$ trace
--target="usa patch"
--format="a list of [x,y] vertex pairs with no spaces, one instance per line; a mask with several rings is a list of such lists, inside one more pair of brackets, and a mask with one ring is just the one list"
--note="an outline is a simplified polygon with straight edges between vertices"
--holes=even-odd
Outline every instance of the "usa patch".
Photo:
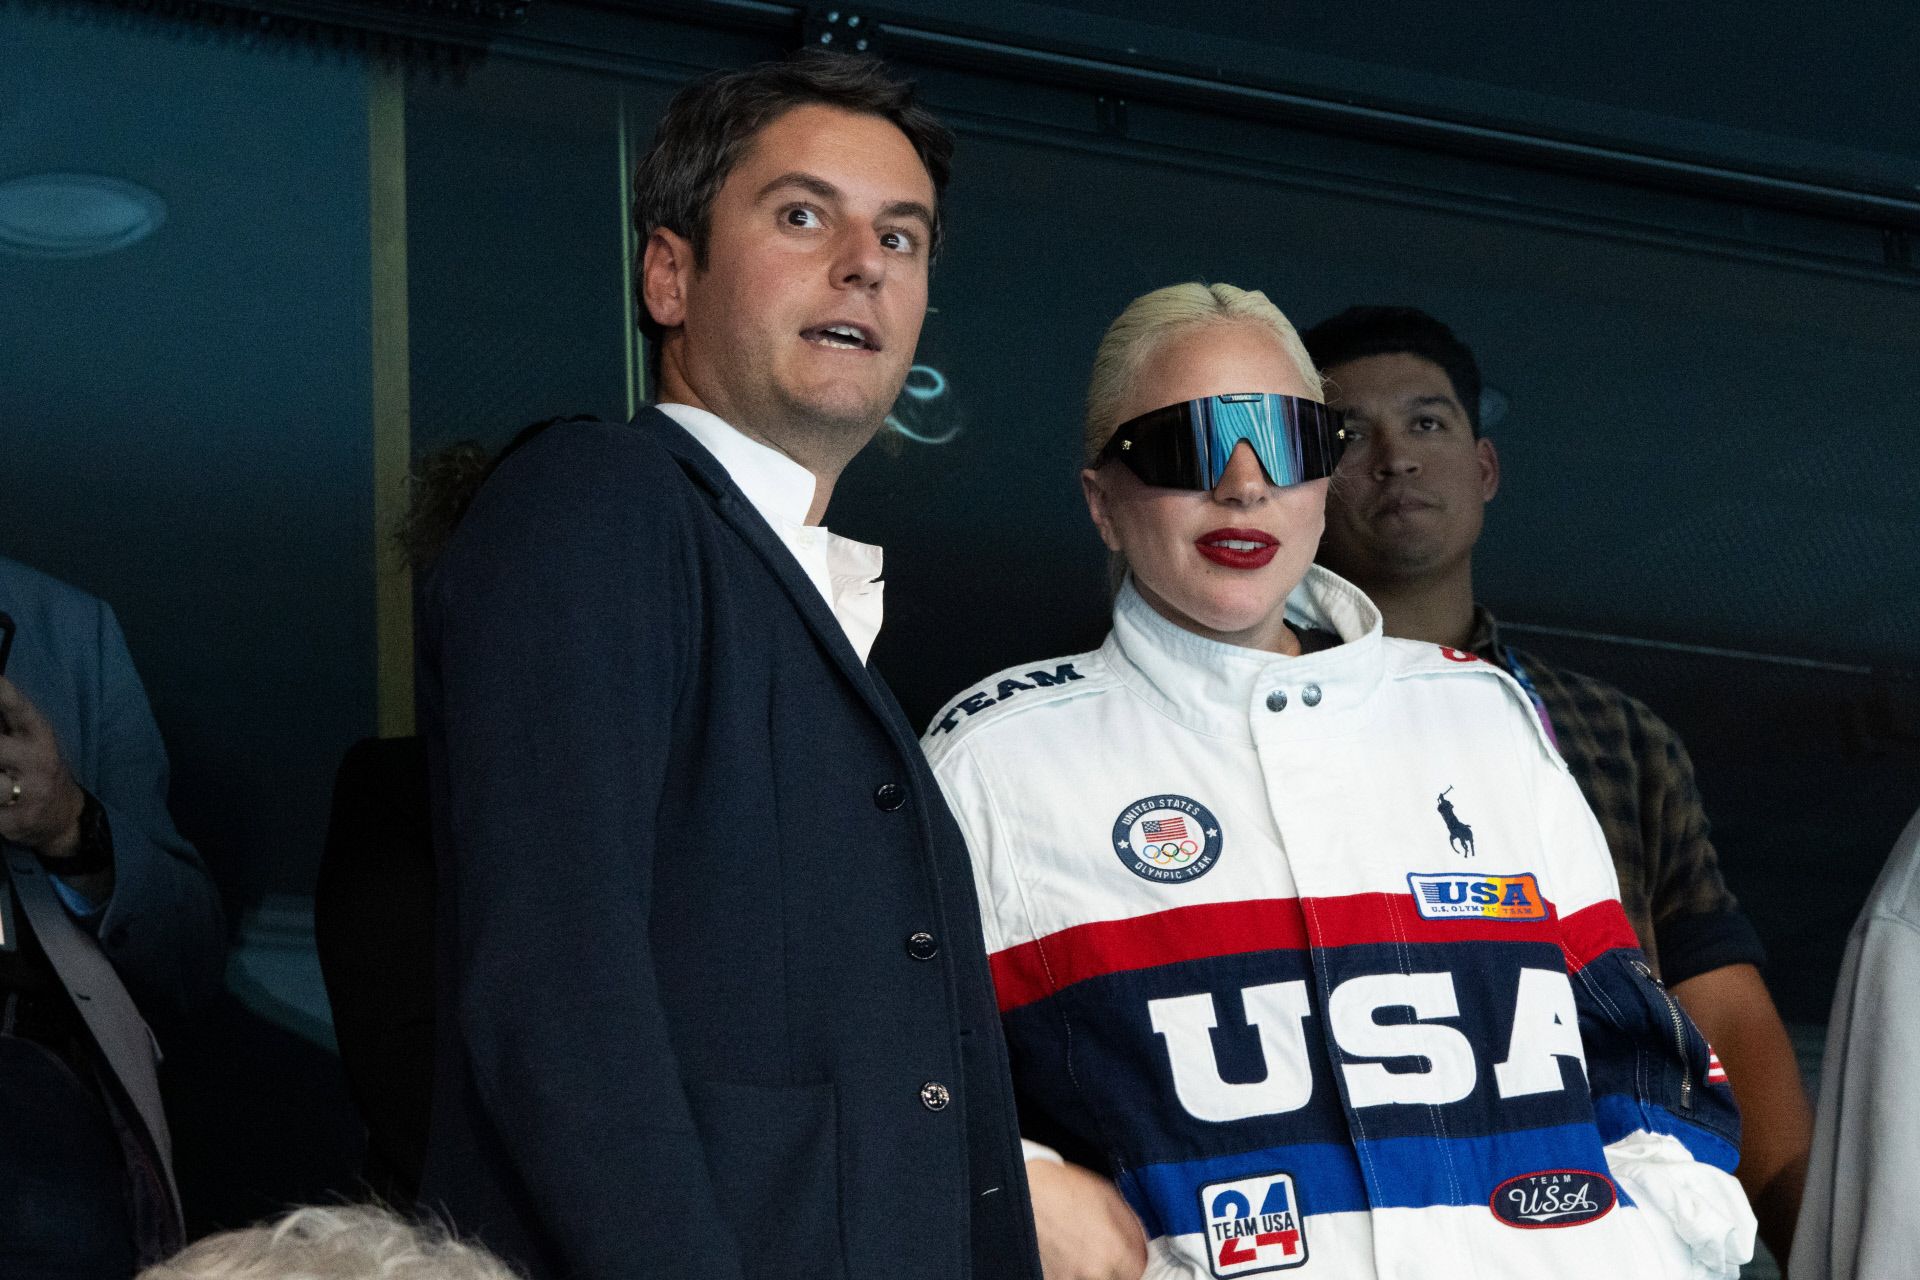
[[1498,1184],[1488,1200],[1495,1217],[1507,1225],[1523,1229],[1559,1228],[1578,1225],[1601,1218],[1613,1208],[1617,1199],[1612,1182],[1603,1174],[1578,1170],[1550,1170],[1516,1176]]
[[1449,920],[1537,921],[1547,919],[1547,907],[1534,874],[1490,875],[1451,872],[1430,874],[1410,873],[1408,879],[1417,913],[1425,920]]
[[1205,1185],[1199,1193],[1207,1235],[1207,1251],[1213,1276],[1232,1277],[1296,1268],[1308,1261],[1307,1243],[1293,1180],[1287,1173],[1274,1173]]

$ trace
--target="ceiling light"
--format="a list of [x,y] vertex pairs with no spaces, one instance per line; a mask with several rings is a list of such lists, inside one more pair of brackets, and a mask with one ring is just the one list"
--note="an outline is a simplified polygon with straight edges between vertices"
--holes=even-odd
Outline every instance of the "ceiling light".
[[166,220],[166,202],[154,191],[123,179],[103,175],[74,173],[41,173],[0,180],[0,250],[31,258],[56,259],[90,257],[125,248],[153,234]]

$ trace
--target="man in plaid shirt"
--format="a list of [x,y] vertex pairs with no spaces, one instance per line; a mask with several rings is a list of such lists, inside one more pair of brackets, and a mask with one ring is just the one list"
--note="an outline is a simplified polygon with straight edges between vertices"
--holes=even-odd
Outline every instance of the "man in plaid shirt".
[[1499,456],[1480,432],[1480,376],[1472,352],[1438,320],[1410,307],[1352,307],[1302,335],[1327,384],[1328,403],[1348,411],[1349,453],[1330,489],[1321,562],[1363,588],[1383,612],[1387,634],[1449,646],[1505,668],[1526,690],[1598,819],[1615,862],[1621,899],[1648,959],[1721,1056],[1744,1119],[1740,1177],[1773,1255],[1787,1257],[1806,1172],[1813,1119],[1790,1043],[1759,972],[1764,955],[1756,933],[1721,877],[1690,760],[1677,735],[1643,704],[1607,684],[1557,667],[1503,642],[1492,614],[1473,600],[1472,551],[1481,531],[1483,508],[1499,488]]

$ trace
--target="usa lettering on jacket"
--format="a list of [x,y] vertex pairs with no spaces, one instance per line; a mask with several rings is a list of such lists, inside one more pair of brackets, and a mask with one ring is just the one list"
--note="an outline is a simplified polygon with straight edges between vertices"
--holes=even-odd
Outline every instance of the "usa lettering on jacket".
[[[1443,1105],[1467,1099],[1479,1082],[1480,1071],[1472,1041],[1446,1019],[1458,1019],[1461,1011],[1451,972],[1357,975],[1333,987],[1326,1014],[1333,1041],[1348,1056],[1369,1061],[1345,1061],[1340,1068],[1352,1106]],[[1150,1026],[1163,1040],[1178,1102],[1195,1119],[1222,1123],[1301,1110],[1313,1099],[1313,1071],[1307,1024],[1311,1016],[1308,983],[1298,980],[1250,986],[1238,992],[1247,1021],[1257,1032],[1267,1075],[1256,1081],[1230,1082],[1223,1077],[1211,1037],[1221,1018],[1210,992],[1148,1001]],[[1492,1065],[1498,1095],[1502,1099],[1558,1091],[1566,1087],[1560,1062],[1568,1058],[1579,1066],[1584,1089],[1585,1062],[1573,992],[1564,972],[1522,967],[1514,990],[1512,1028],[1504,1056]],[[1412,1021],[1382,1024],[1376,1015],[1389,1009],[1410,1009]],[[1384,1061],[1417,1058],[1424,1066],[1391,1070]]]

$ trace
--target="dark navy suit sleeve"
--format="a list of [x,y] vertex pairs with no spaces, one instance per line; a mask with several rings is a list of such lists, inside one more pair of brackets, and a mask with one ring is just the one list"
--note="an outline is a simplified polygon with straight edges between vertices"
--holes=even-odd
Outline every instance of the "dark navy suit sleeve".
[[437,570],[428,594],[427,659],[436,685],[444,753],[444,925],[451,925],[451,1012],[478,1104],[526,1200],[523,1211],[568,1280],[631,1280],[740,1277],[739,1247],[715,1206],[712,1177],[687,1099],[658,990],[650,936],[657,813],[670,766],[681,675],[699,656],[698,574],[679,505],[698,500],[666,483],[672,464],[658,451],[623,447],[619,426],[559,429],[521,451],[488,482]]
[[76,637],[73,661],[97,654],[92,705],[83,708],[85,743],[63,743],[78,781],[96,796],[106,813],[114,847],[115,885],[103,916],[89,924],[126,986],[149,1017],[179,1015],[217,991],[222,972],[225,936],[218,894],[194,849],[175,829],[167,807],[169,768],[164,745],[116,618],[105,602],[93,601],[92,633]]

